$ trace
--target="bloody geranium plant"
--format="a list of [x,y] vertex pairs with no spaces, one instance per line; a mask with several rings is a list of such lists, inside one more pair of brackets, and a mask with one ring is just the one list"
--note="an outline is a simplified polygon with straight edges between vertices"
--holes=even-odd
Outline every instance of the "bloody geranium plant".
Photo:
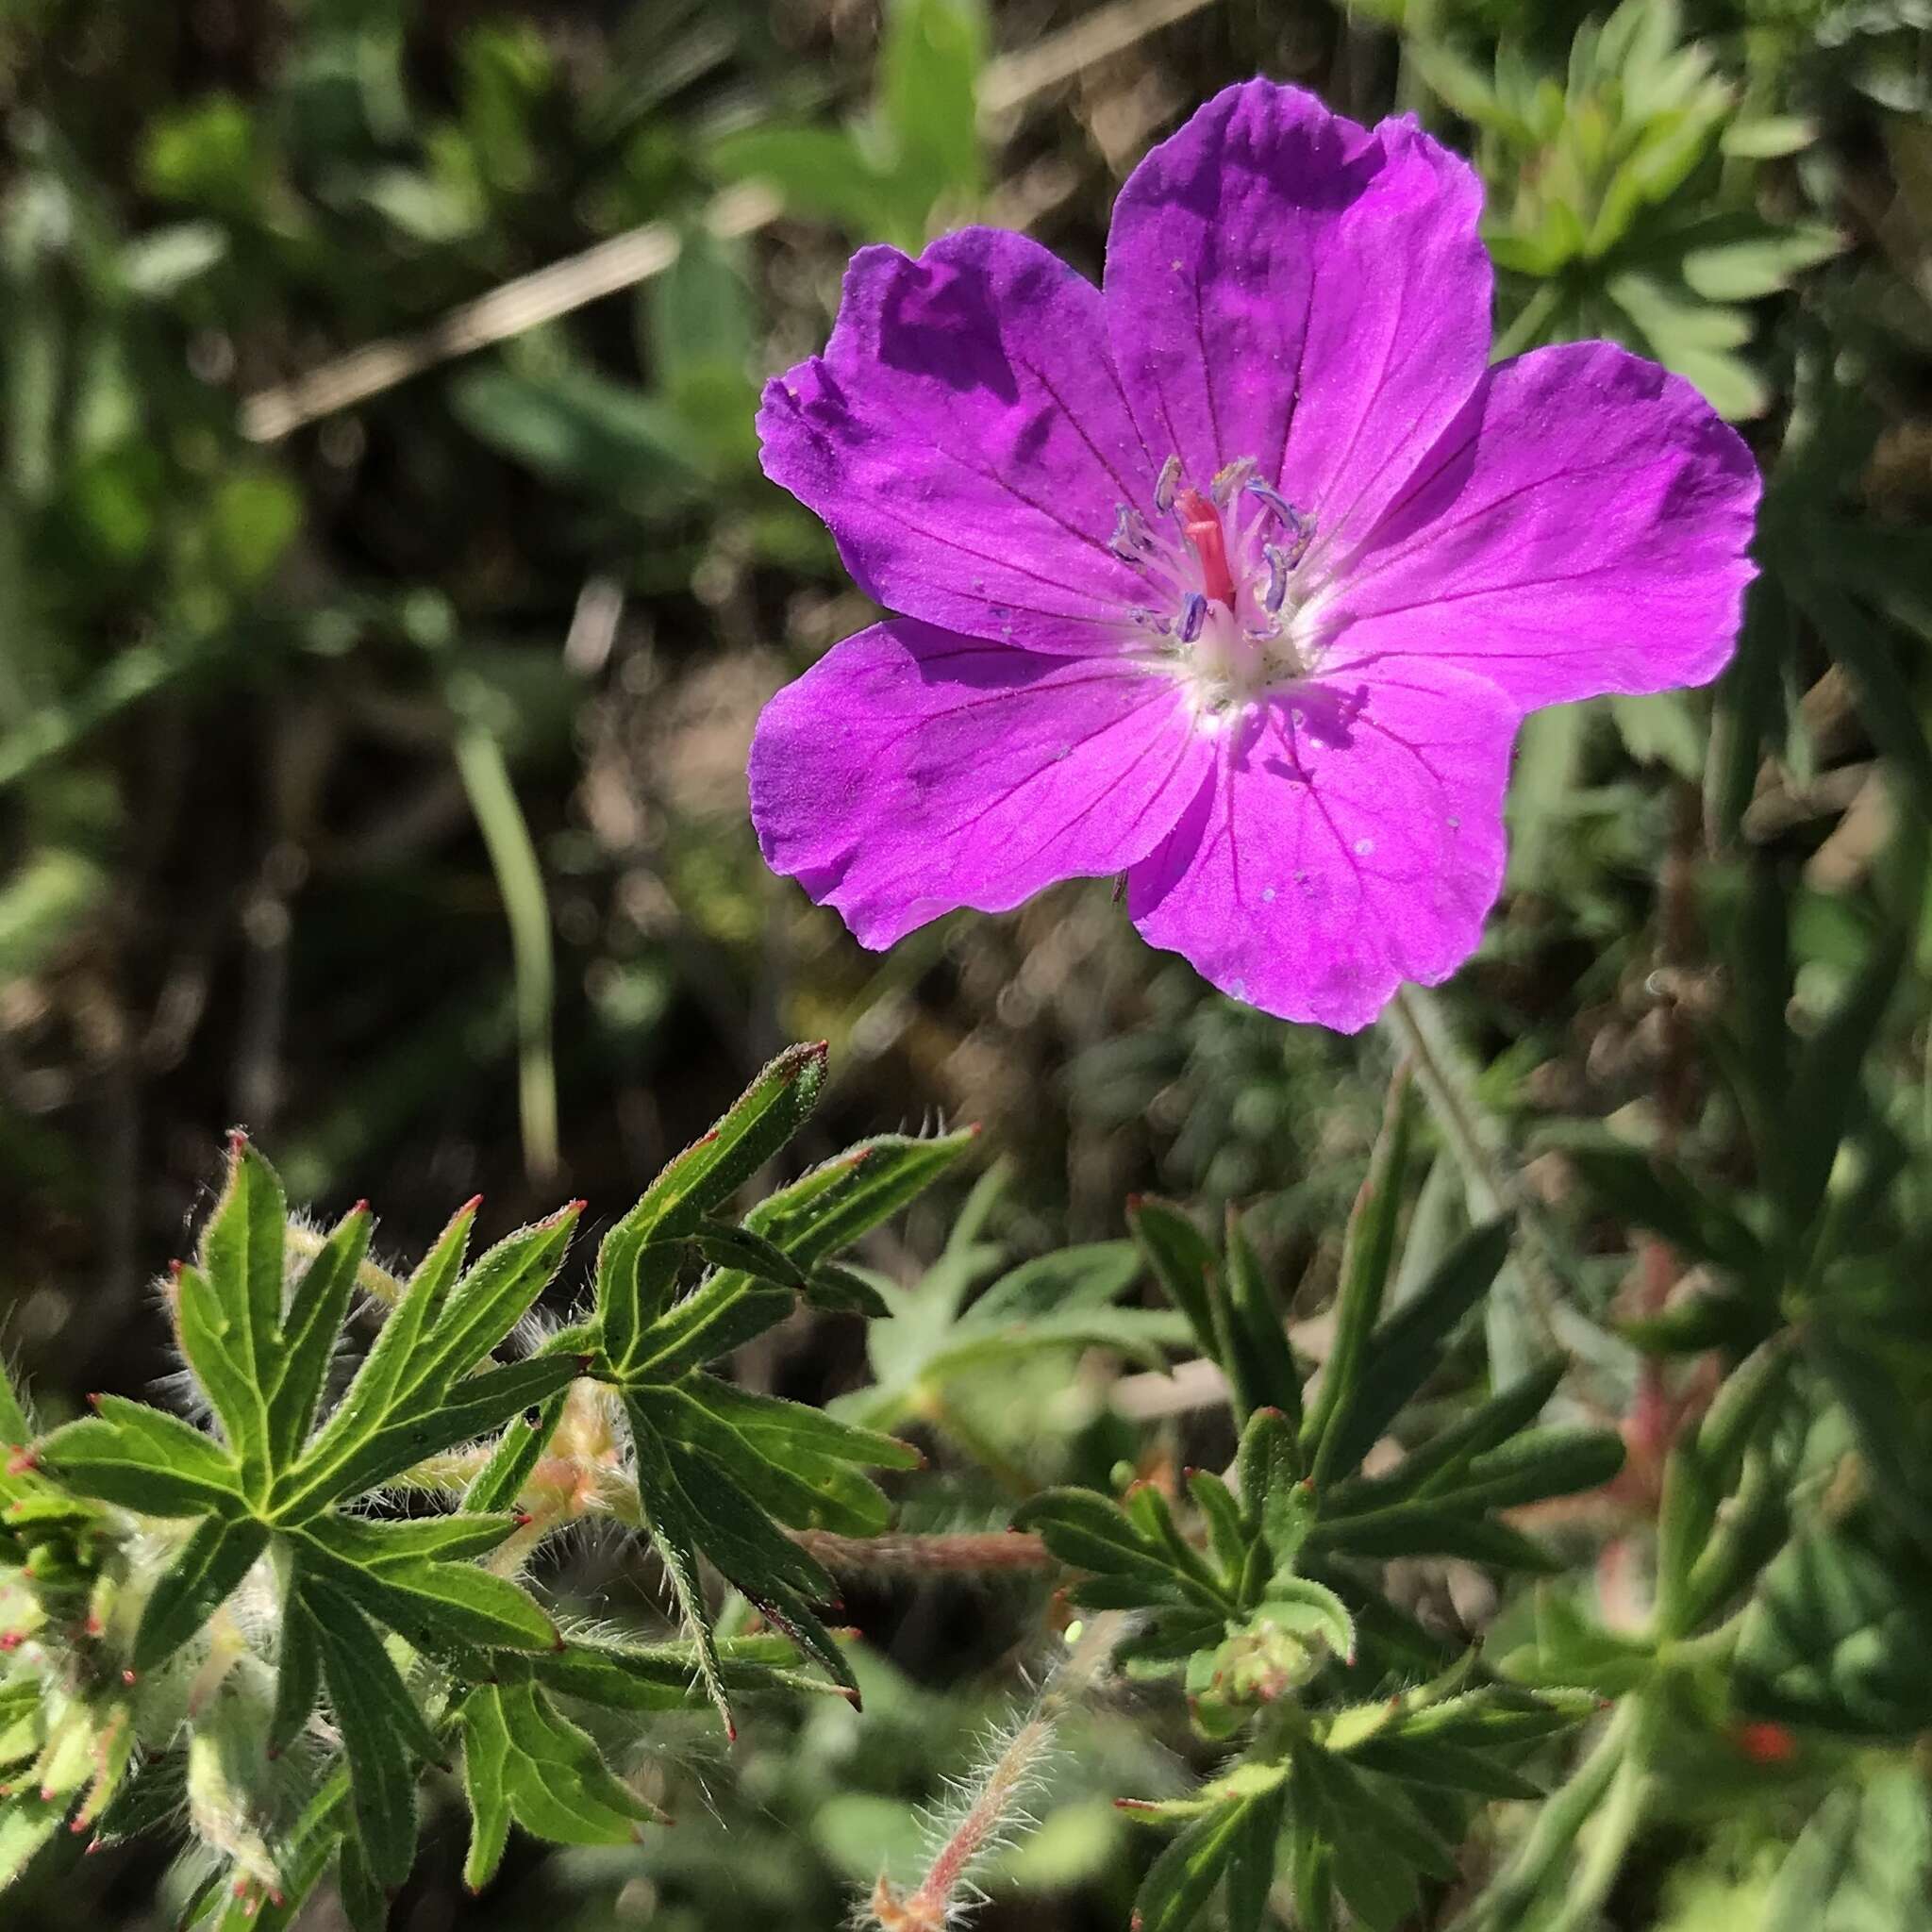
[[916,260],[883,246],[855,256],[828,348],[771,383],[759,419],[767,472],[826,520],[860,586],[896,615],[843,642],[767,707],[751,753],[751,807],[765,857],[876,948],[954,908],[1005,910],[1058,878],[1124,874],[1128,912],[1149,941],[1183,954],[1218,988],[1271,1013],[1356,1030],[1406,981],[1440,983],[1473,951],[1504,874],[1502,804],[1516,725],[1541,705],[1704,683],[1726,663],[1738,625],[1759,477],[1747,449],[1687,382],[1607,342],[1571,342],[1490,367],[1491,279],[1474,171],[1404,118],[1363,129],[1299,90],[1257,80],[1222,92],[1139,166],[1118,197],[1100,289],[1024,236],[978,227],[942,238]]

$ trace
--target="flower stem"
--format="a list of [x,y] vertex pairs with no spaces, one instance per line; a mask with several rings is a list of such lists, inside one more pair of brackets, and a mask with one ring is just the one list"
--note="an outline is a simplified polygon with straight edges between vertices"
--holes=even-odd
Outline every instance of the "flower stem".
[[[378,1264],[365,1257],[358,1267],[357,1286],[386,1308],[394,1307],[404,1293],[403,1284]],[[285,1230],[289,1249],[305,1259],[312,1258],[325,1244],[327,1236],[291,1220]]]
[[1061,1718],[1088,1691],[1125,1631],[1125,1617],[1109,1611],[1088,1624],[1023,1721],[974,1783],[964,1809],[958,1813],[918,1886],[907,1893],[881,1876],[866,1905],[870,1922],[880,1932],[940,1932],[957,1923],[960,1907],[970,1893],[972,1874],[1007,1840],[1023,1820],[1020,1807],[1038,1787]]
[[813,1529],[787,1532],[792,1541],[828,1569],[838,1573],[922,1575],[959,1574],[975,1575],[1031,1573],[1053,1568],[1056,1562],[1040,1538],[1013,1530],[986,1533],[907,1534],[857,1538]]
[[1530,1307],[1548,1347],[1558,1353],[1569,1353],[1557,1332],[1554,1311],[1558,1295],[1560,1246],[1538,1203],[1529,1195],[1511,1167],[1502,1137],[1474,1096],[1473,1076],[1461,1063],[1461,1053],[1434,1002],[1422,989],[1405,986],[1397,989],[1389,1009],[1393,1029],[1414,1067],[1416,1080],[1464,1176],[1472,1215],[1484,1220],[1506,1212],[1514,1216],[1531,1252],[1518,1258]]

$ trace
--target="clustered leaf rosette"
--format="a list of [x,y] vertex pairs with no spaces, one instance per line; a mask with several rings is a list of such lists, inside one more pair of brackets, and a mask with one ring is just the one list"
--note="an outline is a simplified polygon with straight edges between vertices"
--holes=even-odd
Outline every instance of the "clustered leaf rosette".
[[1404,117],[1363,129],[1301,91],[1257,80],[1222,92],[1141,163],[1116,202],[1101,289],[1024,236],[977,226],[938,240],[917,260],[883,246],[855,256],[828,348],[770,384],[758,420],[766,472],[825,520],[860,588],[896,615],[840,644],[765,708],[750,754],[751,809],[765,858],[877,949],[956,908],[1006,911],[1058,879],[1124,874],[1129,915],[1149,942],[1183,954],[1216,988],[1273,1014],[1357,1030],[1407,981],[1441,983],[1472,953],[1504,874],[1503,800],[1516,725],[1541,705],[1706,683],[1724,666],[1737,637],[1759,476],[1745,446],[1687,382],[1607,342],[1568,342],[1490,367],[1491,282],[1476,175]]
[[[839,1257],[924,1191],[972,1145],[973,1134],[873,1137],[809,1169],[733,1218],[728,1204],[803,1127],[824,1083],[824,1042],[781,1053],[708,1133],[674,1159],[600,1242],[592,1307],[508,1360],[498,1357],[559,1274],[584,1204],[575,1203],[469,1258],[473,1200],[403,1281],[368,1258],[371,1215],[359,1203],[325,1236],[292,1217],[275,1169],[240,1132],[193,1260],[172,1266],[165,1297],[205,1426],[152,1405],[104,1393],[88,1415],[40,1435],[0,1371],[0,1890],[63,1824],[103,1841],[186,1819],[215,1932],[281,1932],[332,1862],[350,1924],[369,1932],[415,1857],[422,1767],[459,1768],[472,1823],[465,1880],[481,1890],[501,1866],[512,1824],[563,1844],[626,1844],[661,1815],[615,1768],[574,1708],[635,1718],[713,1704],[728,1724],[741,1693],[859,1693],[841,1642],[818,1618],[837,1588],[795,1531],[864,1539],[887,1528],[891,1504],[867,1472],[917,1466],[919,1452],[894,1438],[721,1377],[718,1359],[806,1305],[844,1313],[884,1311],[881,1296]],[[522,1574],[546,1535],[589,1515],[628,1525],[660,1557],[683,1634],[652,1643],[559,1624]],[[337,1354],[359,1295],[385,1306],[380,1332],[338,1394]],[[770,1629],[717,1632],[700,1559],[732,1583]]]

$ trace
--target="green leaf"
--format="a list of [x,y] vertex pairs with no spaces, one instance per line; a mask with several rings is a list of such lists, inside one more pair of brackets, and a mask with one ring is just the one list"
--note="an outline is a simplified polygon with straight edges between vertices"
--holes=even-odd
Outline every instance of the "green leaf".
[[696,1541],[721,1572],[750,1597],[778,1598],[790,1591],[825,1602],[837,1594],[831,1579],[814,1558],[783,1535],[738,1479],[690,1426],[696,1405],[680,1398],[677,1391],[655,1391],[628,1397],[625,1405],[637,1451],[641,1492],[648,1489],[659,1508],[664,1492],[679,1497],[686,1520],[693,1525]]
[[977,1129],[968,1128],[952,1134],[928,1138],[887,1136],[861,1142],[760,1202],[744,1215],[744,1226],[773,1241],[807,1271],[847,1249],[908,1205],[952,1167],[977,1141]]
[[656,508],[704,488],[712,469],[715,450],[671,400],[580,367],[530,372],[488,366],[466,371],[450,382],[448,395],[454,415],[472,435],[552,481],[632,509]]
[[1485,1751],[1505,1745],[1540,1741],[1595,1714],[1599,1701],[1592,1695],[1555,1690],[1539,1693],[1501,1682],[1426,1703],[1399,1715],[1392,1734],[1407,1739],[1431,1739]]
[[1324,1518],[1309,1535],[1307,1546],[1312,1556],[1343,1555],[1385,1559],[1411,1556],[1453,1556],[1497,1568],[1549,1572],[1563,1566],[1537,1542],[1504,1524],[1445,1504],[1417,1500],[1345,1518]]
[[1186,1476],[1190,1494],[1207,1524],[1210,1552],[1223,1574],[1238,1590],[1248,1549],[1248,1538],[1240,1504],[1224,1481],[1211,1471],[1191,1470]]
[[1690,1580],[1695,1561],[1707,1547],[1723,1501],[1734,1484],[1753,1438],[1774,1419],[1777,1399],[1785,1386],[1791,1358],[1779,1341],[1766,1343],[1727,1377],[1696,1429],[1674,1446],[1666,1464],[1658,1512],[1657,1569],[1659,1625],[1670,1635],[1685,1635],[1689,1629]]
[[34,1433],[20,1399],[17,1395],[4,1357],[0,1356],[0,1447],[17,1448],[25,1444]]
[[203,1519],[156,1585],[142,1616],[132,1647],[131,1665],[138,1673],[155,1669],[195,1635],[242,1580],[268,1544],[267,1526],[251,1520],[233,1521],[212,1516]]
[[1862,1072],[1894,992],[1908,951],[1906,934],[1890,930],[1874,943],[1867,961],[1835,1009],[1799,1049],[1784,1115],[1786,1192],[1777,1204],[1794,1233],[1808,1224],[1823,1197],[1838,1150],[1867,1107]]
[[1663,1236],[1687,1256],[1751,1274],[1764,1265],[1763,1244],[1711,1187],[1698,1185],[1690,1175],[1640,1149],[1606,1144],[1565,1146],[1564,1157],[1592,1194],[1623,1221]]
[[464,1885],[473,1893],[480,1892],[495,1876],[506,1851],[512,1819],[508,1792],[510,1744],[495,1687],[480,1686],[468,1695],[459,1712],[462,1732],[464,1790],[472,1819],[470,1840],[463,1874]]
[[1323,1817],[1332,1846],[1332,1881],[1353,1911],[1377,1932],[1389,1932],[1417,1907],[1417,1874],[1446,1879],[1456,1874],[1454,1852],[1418,1808],[1390,1782],[1361,1774],[1347,1761],[1321,1750],[1298,1753],[1295,1769]]
[[1932,1724],[1932,1685],[1923,1662],[1932,1651],[1932,1568],[1910,1543],[1860,1516],[1836,1527],[1808,1529],[1793,1541],[1766,1570],[1743,1623],[1734,1663],[1740,1699],[1747,1707],[1773,1719],[1819,1726],[1855,1737],[1904,1739]]
[[390,1917],[388,1894],[369,1870],[358,1840],[346,1837],[341,1842],[338,1861],[338,1895],[351,1932],[384,1932]]
[[819,1497],[819,1507],[836,1506],[835,1494],[851,1494],[834,1482],[845,1470],[868,1467],[906,1470],[920,1467],[924,1459],[917,1449],[889,1435],[845,1423],[806,1405],[759,1394],[708,1376],[692,1376],[680,1385],[680,1393],[738,1437],[768,1469],[788,1473],[794,1480],[833,1492]]
[[463,1378],[478,1368],[529,1309],[559,1269],[585,1204],[578,1201],[541,1222],[520,1230],[497,1243],[466,1271],[421,1339],[397,1381],[391,1406],[395,1410],[438,1403]]
[[224,1190],[203,1232],[199,1259],[219,1308],[222,1326],[232,1337],[231,1352],[256,1376],[258,1388],[267,1389],[279,1366],[287,1206],[277,1175],[258,1151],[239,1132],[231,1137],[229,1168]]
[[608,1770],[589,1735],[559,1713],[525,1673],[510,1670],[499,1682],[476,1687],[465,1699],[459,1713],[465,1750],[465,1785],[475,1824],[464,1880],[474,1890],[489,1881],[501,1859],[509,1818],[542,1838],[568,1844],[624,1844],[638,1838],[640,1825],[658,1815]]
[[349,1765],[353,1813],[360,1845],[371,1874],[385,1887],[401,1884],[413,1862],[416,1835],[417,1761],[441,1757],[441,1749],[376,1633],[354,1603],[319,1578],[304,1575],[298,1586],[313,1624],[324,1680]]
[[550,1394],[535,1409],[534,1423],[528,1413],[510,1420],[491,1458],[465,1492],[462,1507],[466,1511],[484,1514],[513,1507],[561,1422],[569,1396],[568,1386]]
[[1103,1577],[1124,1582],[1141,1594],[1133,1601],[1148,1604],[1191,1602],[1226,1615],[1237,1607],[1223,1590],[1204,1575],[1198,1558],[1189,1563],[1158,1535],[1149,1535],[1122,1509],[1091,1491],[1074,1489],[1045,1490],[1023,1504],[1013,1516],[1013,1527],[1037,1533],[1059,1559]]
[[259,1501],[266,1486],[271,1455],[269,1419],[261,1382],[252,1362],[235,1351],[235,1344],[245,1345],[246,1336],[229,1323],[210,1278],[197,1267],[181,1266],[170,1285],[177,1339],[192,1374],[208,1396],[241,1467],[242,1483],[252,1497]]
[[878,1289],[846,1267],[821,1262],[807,1278],[801,1296],[809,1307],[831,1313],[853,1313],[874,1320],[889,1318],[891,1307]]
[[644,1339],[657,1318],[657,1303],[675,1278],[659,1268],[639,1272],[647,1251],[657,1243],[695,1235],[709,1210],[719,1206],[788,1143],[812,1111],[824,1082],[827,1048],[822,1042],[790,1048],[766,1067],[708,1133],[668,1164],[634,1208],[608,1234],[600,1249],[597,1271],[598,1317],[607,1356],[620,1375],[637,1369],[647,1346]]
[[[691,1645],[615,1645],[576,1641],[531,1659],[531,1671],[551,1690],[605,1709],[651,1713],[690,1708],[701,1690],[695,1680],[698,1660]],[[726,1688],[741,1690],[808,1690],[850,1695],[844,1687],[738,1655],[727,1645],[718,1659],[719,1675]],[[786,1640],[776,1639],[786,1656],[794,1655]]]
[[1614,1431],[1568,1426],[1527,1430],[1508,1441],[1472,1458],[1454,1480],[1429,1486],[1429,1497],[1450,1507],[1498,1509],[1596,1489],[1611,1481],[1623,1467],[1625,1452],[1622,1437]]
[[1861,1786],[1829,1792],[1783,1862],[1764,1909],[1763,1932],[1894,1932],[1924,1922],[1932,1873],[1932,1822],[1924,1777],[1913,1766],[1902,1763],[1878,1766]]
[[735,130],[709,142],[704,157],[711,171],[725,180],[762,180],[781,194],[788,211],[829,219],[861,240],[891,236],[915,249],[923,239],[924,210],[908,210],[908,196],[898,194],[844,129],[809,126],[765,126]]
[[509,1418],[566,1389],[582,1372],[581,1361],[572,1356],[539,1356],[495,1367],[459,1383],[448,1400],[429,1412],[383,1426],[357,1444],[339,1445],[339,1453],[327,1458],[306,1458],[287,1476],[275,1498],[276,1516],[287,1524],[305,1523],[333,1501],[367,1491],[425,1458],[499,1427]]
[[1226,1932],[1261,1932],[1268,1920],[1268,1903],[1274,1882],[1282,1826],[1288,1797],[1286,1783],[1246,1804],[1225,1868],[1224,1884]]
[[789,1291],[752,1288],[748,1278],[733,1271],[712,1274],[647,1328],[621,1373],[630,1386],[671,1383],[702,1365],[722,1357],[784,1321],[793,1310],[796,1301]]
[[458,1211],[411,1275],[400,1301],[390,1312],[376,1340],[342,1397],[292,1471],[284,1474],[278,1487],[284,1494],[298,1485],[305,1488],[320,1474],[338,1464],[351,1449],[380,1428],[394,1406],[398,1387],[411,1358],[441,1309],[460,1272],[478,1201],[473,1200]]
[[321,1690],[322,1655],[320,1637],[312,1615],[298,1591],[293,1591],[286,1602],[277,1648],[276,1688],[269,1732],[269,1749],[275,1755],[287,1750],[307,1726]]
[[77,1493],[156,1516],[192,1516],[213,1511],[238,1514],[242,1501],[238,1465],[211,1439],[172,1415],[117,1396],[102,1395],[97,1402],[98,1415],[63,1425],[42,1441],[36,1458],[46,1472]]
[[[530,1595],[515,1583],[465,1562],[395,1557],[373,1557],[360,1535],[343,1536],[352,1520],[329,1516],[299,1532],[305,1566],[422,1651],[464,1659],[467,1648],[545,1649],[558,1641],[555,1626]],[[354,1524],[358,1532],[378,1525]]]
[[1260,1407],[1274,1407],[1291,1416],[1301,1412],[1302,1379],[1286,1335],[1284,1317],[1261,1274],[1259,1261],[1232,1208],[1226,1216],[1224,1277],[1232,1349],[1229,1366],[1239,1371],[1233,1378],[1246,1392],[1244,1413]]
[[42,1846],[50,1840],[65,1817],[70,1803],[64,1798],[57,1802],[42,1801],[35,1792],[25,1792],[0,1803],[0,1890],[10,1886]]
[[1358,1381],[1370,1357],[1370,1344],[1380,1312],[1394,1254],[1403,1183],[1407,1168],[1412,1110],[1407,1104],[1407,1087],[1399,1085],[1392,1091],[1372,1161],[1350,1217],[1336,1307],[1334,1338],[1315,1405],[1301,1427],[1302,1451],[1318,1490],[1354,1465],[1341,1459],[1347,1441],[1342,1428],[1359,1397]]
[[1765,115],[1737,118],[1726,126],[1718,142],[1723,153],[1733,158],[1756,159],[1774,158],[1795,153],[1811,144],[1817,138],[1817,126],[1809,120],[1796,116]]
[[1144,1262],[1133,1242],[1118,1241],[1077,1245],[1040,1256],[1014,1268],[994,1281],[972,1305],[972,1317],[980,1323],[1024,1321],[1084,1309],[1097,1309],[1114,1303],[1140,1277]]
[[1835,230],[1811,225],[1784,227],[1752,222],[1749,231],[1734,239],[1688,249],[1680,259],[1684,280],[1695,293],[1712,302],[1753,301],[1784,289],[1798,275],[1841,251],[1844,241]]
[[371,1216],[360,1203],[341,1220],[320,1250],[311,1257],[294,1289],[284,1326],[286,1347],[279,1374],[268,1402],[270,1456],[277,1468],[293,1462],[311,1426],[329,1366],[341,1337],[370,1235]]
[[1461,1420],[1408,1451],[1388,1476],[1348,1478],[1328,1491],[1324,1506],[1332,1515],[1347,1515],[1449,1489],[1475,1457],[1516,1435],[1539,1416],[1567,1372],[1568,1362],[1555,1357],[1487,1400]]
[[[1293,1498],[1299,1516],[1313,1492],[1303,1483],[1298,1435],[1291,1419],[1279,1409],[1263,1407],[1251,1416],[1239,1440],[1236,1462],[1237,1485],[1245,1518],[1252,1524],[1267,1527],[1269,1512],[1277,1511]],[[1302,1521],[1293,1531],[1293,1546],[1274,1551],[1277,1564],[1291,1564],[1307,1524]]]
[[1478,1225],[1452,1249],[1423,1287],[1360,1346],[1353,1388],[1338,1390],[1324,1405],[1328,1418],[1322,1441],[1324,1454],[1313,1473],[1319,1490],[1326,1478],[1340,1477],[1356,1469],[1388,1425],[1439,1366],[1442,1348],[1458,1323],[1491,1287],[1507,1254],[1514,1228],[1506,1218]]
[[1256,1812],[1279,1816],[1280,1793],[1272,1790],[1257,1796],[1226,1804],[1183,1828],[1157,1857],[1136,1897],[1133,1923],[1138,1932],[1181,1932],[1195,1922],[1236,1858],[1252,1858]]
[[892,0],[879,58],[878,110],[897,156],[899,173],[912,175],[934,204],[949,196],[963,207],[980,192],[984,175],[976,102],[977,82],[987,58],[987,20],[977,0]]
[[682,238],[677,258],[669,270],[645,285],[644,303],[654,368],[664,386],[674,391],[683,379],[721,367],[741,373],[749,369],[757,347],[758,321],[755,302],[741,262],[741,247],[718,241],[701,222],[691,226]]
[[1202,1353],[1213,1360],[1220,1354],[1207,1283],[1219,1263],[1209,1241],[1177,1208],[1144,1195],[1129,1202],[1127,1215],[1130,1231],[1169,1300],[1186,1318]]
[[1373,1739],[1347,1755],[1361,1768],[1427,1788],[1469,1792],[1481,1797],[1535,1801],[1546,1795],[1542,1790],[1495,1756],[1431,1739],[1396,1737]]
[[1803,556],[1783,560],[1781,577],[1790,595],[1812,621],[1830,651],[1849,674],[1861,719],[1874,744],[1891,761],[1921,816],[1932,815],[1932,744],[1923,727],[1911,687],[1901,670],[1890,639],[1817,563]]
[[736,1271],[753,1278],[795,1293],[805,1293],[808,1279],[795,1262],[774,1243],[751,1230],[708,1220],[690,1239],[689,1245],[711,1266]]

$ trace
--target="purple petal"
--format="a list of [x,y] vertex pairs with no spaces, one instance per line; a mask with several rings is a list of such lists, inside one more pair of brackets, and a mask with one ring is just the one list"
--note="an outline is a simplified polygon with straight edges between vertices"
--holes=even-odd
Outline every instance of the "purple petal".
[[974,227],[938,241],[916,261],[886,246],[860,250],[847,272],[839,320],[825,352],[768,384],[758,420],[766,473],[825,519],[859,585],[884,606],[957,630],[1058,654],[1115,648],[1125,610],[1146,600],[1145,582],[1108,549],[1120,504],[1150,501],[1156,471],[1131,421],[1108,356],[1099,291],[1047,251],[1020,235]]
[[1257,459],[1260,476],[1314,517],[1318,545],[1371,524],[1480,380],[1490,348],[1491,272],[1477,233],[1481,189],[1472,170],[1404,119],[1364,130],[1299,90],[1257,80],[1222,92],[1143,160],[1118,196],[1108,252],[1104,291],[1115,361],[1148,445],[1177,452],[1197,483],[1241,456]]
[[1331,663],[1404,674],[1415,662],[1454,662],[1492,681],[1524,709],[1606,692],[1639,693],[1702,683],[1716,675],[1733,652],[1745,586],[1756,572],[1745,555],[1761,484],[1750,451],[1687,381],[1606,342],[1585,342],[1541,349],[1495,368],[1408,491],[1354,558],[1336,565],[1334,598],[1318,611]]
[[962,906],[1001,912],[1063,877],[1114,874],[1151,852],[1170,831],[1212,768],[1212,742],[1191,730],[1177,682],[1124,661],[1042,657],[896,619],[848,639],[767,705],[756,729],[749,769],[752,815],[767,864],[838,909],[861,944],[879,950],[924,923]]
[[1149,942],[1183,954],[1217,989],[1276,1016],[1354,1032],[1374,1017],[1402,980],[1440,983],[1474,950],[1504,874],[1505,846],[1501,811],[1517,714],[1486,682],[1444,667],[1417,667],[1371,685],[1308,683],[1276,694],[1224,740],[1216,784],[1205,788],[1168,841],[1129,874],[1129,912]]

